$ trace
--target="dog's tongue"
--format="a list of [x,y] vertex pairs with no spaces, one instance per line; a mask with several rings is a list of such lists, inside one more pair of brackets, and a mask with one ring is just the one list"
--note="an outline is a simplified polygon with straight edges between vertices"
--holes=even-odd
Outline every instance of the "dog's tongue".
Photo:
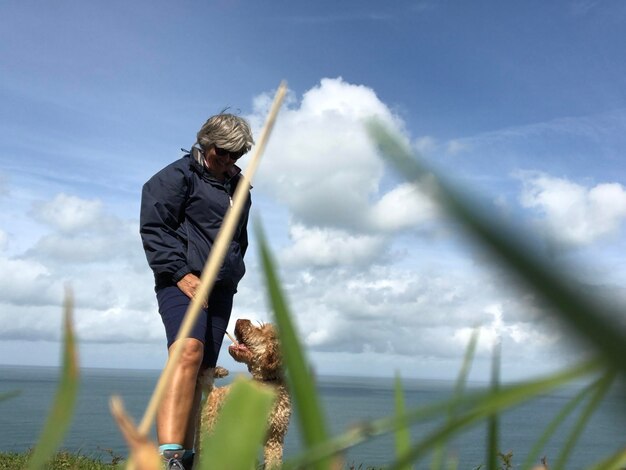
[[229,350],[234,350],[247,351],[248,349],[245,344],[241,343],[234,343],[229,346]]

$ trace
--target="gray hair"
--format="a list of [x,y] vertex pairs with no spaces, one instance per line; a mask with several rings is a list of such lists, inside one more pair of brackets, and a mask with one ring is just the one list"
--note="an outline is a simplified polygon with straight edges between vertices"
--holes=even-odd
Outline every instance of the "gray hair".
[[220,113],[220,114],[210,117],[201,128],[197,134],[197,142],[205,150],[212,146],[216,146],[223,149],[233,152],[243,151],[248,152],[254,143],[251,130],[248,123],[245,119],[235,115],[226,113]]

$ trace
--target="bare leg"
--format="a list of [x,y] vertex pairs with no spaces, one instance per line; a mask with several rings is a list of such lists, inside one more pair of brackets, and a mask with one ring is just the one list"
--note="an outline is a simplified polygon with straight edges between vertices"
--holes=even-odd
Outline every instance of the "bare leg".
[[180,360],[175,368],[172,379],[166,391],[157,413],[157,435],[159,444],[171,443],[185,446],[187,430],[191,415],[194,405],[196,387],[198,375],[203,356],[204,346],[201,341],[191,338],[187,338],[176,342],[169,349],[170,357],[175,345],[182,341],[183,351]]

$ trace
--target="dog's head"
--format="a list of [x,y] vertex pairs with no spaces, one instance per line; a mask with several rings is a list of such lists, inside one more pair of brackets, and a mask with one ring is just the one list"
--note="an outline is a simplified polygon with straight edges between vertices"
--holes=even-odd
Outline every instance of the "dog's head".
[[242,319],[237,319],[235,326],[235,334],[238,344],[231,345],[228,350],[231,356],[238,362],[246,364],[253,377],[258,380],[273,380],[281,377],[282,358],[279,347],[279,344],[276,332],[272,324],[262,324],[258,326],[253,325],[250,320]]

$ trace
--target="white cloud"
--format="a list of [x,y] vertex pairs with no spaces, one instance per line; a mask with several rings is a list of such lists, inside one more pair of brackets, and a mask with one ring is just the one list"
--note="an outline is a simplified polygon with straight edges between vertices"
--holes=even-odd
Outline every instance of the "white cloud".
[[5,251],[8,245],[8,236],[4,231],[0,230],[0,252]]
[[454,335],[455,340],[461,345],[468,344],[471,336],[477,329],[478,337],[477,349],[487,355],[491,354],[495,345],[499,343],[523,349],[527,347],[539,348],[552,345],[561,337],[557,328],[548,327],[544,324],[529,321],[531,317],[520,318],[520,315],[507,311],[528,305],[523,301],[516,303],[509,301],[505,304],[501,302],[492,304],[486,306],[483,312],[491,318],[483,323],[472,328],[464,327],[457,330]]
[[0,283],[2,290],[0,297],[0,303],[5,302],[17,305],[49,305],[58,303],[59,296],[62,291],[58,281],[46,266],[36,261],[30,260],[10,259],[0,256]]
[[[56,341],[61,338],[62,326],[62,311],[61,302],[57,301],[56,305],[45,305],[5,303],[4,300],[0,302],[0,341],[13,340],[38,341]],[[24,356],[28,353],[24,351]],[[14,360],[19,358],[11,358]]]
[[[281,112],[256,183],[257,189],[271,194],[289,209],[289,241],[280,251],[280,267],[298,326],[308,347],[317,352],[373,353],[415,357],[461,357],[471,328],[480,324],[483,331],[481,354],[488,354],[497,330],[510,342],[530,348],[546,343],[544,336],[536,334],[535,324],[542,326],[545,320],[528,314],[537,310],[536,301],[502,286],[492,276],[477,266],[459,269],[463,262],[423,263],[412,253],[411,242],[425,242],[415,235],[437,226],[441,219],[439,210],[428,196],[433,190],[431,180],[419,187],[404,182],[390,187],[383,164],[363,127],[364,120],[371,116],[380,116],[409,142],[400,119],[392,114],[371,89],[347,83],[340,79],[323,79],[320,85],[305,93],[300,102],[290,93],[288,106]],[[270,99],[265,95],[256,99],[256,113],[250,118],[258,129]],[[425,152],[441,146],[433,138],[423,137],[413,142],[414,147]],[[457,153],[467,148],[466,142],[450,141],[442,147],[447,152]],[[256,296],[248,302],[243,295],[238,302],[242,311],[253,312]],[[403,232],[408,239],[400,250],[395,235]],[[446,249],[432,240],[434,251]]]
[[[152,330],[145,331],[147,318],[151,319],[150,329],[160,325],[153,293],[153,280],[142,251],[136,221],[120,219],[108,211],[102,202],[59,193],[48,202],[35,202],[28,214],[50,226],[51,232],[35,236],[33,244],[22,253],[12,254],[0,251],[0,303],[3,307],[0,318],[5,337],[39,340],[54,340],[58,338],[58,324],[51,328],[47,319],[60,314],[66,284],[71,287],[75,298],[75,314],[77,329],[85,341],[128,342],[130,331],[145,339],[154,337]],[[0,232],[5,243],[13,242],[19,234]],[[123,313],[124,321],[118,321],[119,312]],[[132,327],[125,323],[132,317]]]
[[379,236],[352,235],[344,231],[335,229],[307,228],[302,225],[296,224],[290,227],[290,236],[292,240],[292,245],[285,249],[281,255],[281,259],[286,266],[299,266],[322,267],[358,265],[367,265],[381,257],[385,248],[385,239]]
[[92,232],[82,233],[59,232],[42,236],[26,254],[29,258],[54,260],[58,262],[71,263],[108,262],[117,259],[122,259],[133,265],[145,266],[145,259],[143,255],[136,221],[124,221],[111,218],[109,224],[102,224],[100,229]]
[[[292,98],[290,104],[282,111],[276,125],[257,179],[258,186],[273,195],[278,200],[288,206],[295,221],[310,227],[332,227],[345,230],[370,232],[379,229],[378,224],[371,224],[371,208],[380,197],[380,186],[384,171],[384,166],[364,126],[364,121],[375,116],[394,129],[402,130],[403,124],[376,95],[373,90],[364,86],[349,84],[340,79],[322,79],[320,85],[306,92],[299,104]],[[259,99],[251,122],[259,124],[265,114],[266,99]]]
[[616,235],[626,217],[626,189],[619,183],[604,183],[589,187],[584,186],[563,178],[556,178],[543,173],[524,173],[518,174],[524,184],[520,200],[524,207],[537,210],[543,217],[542,224],[546,231],[558,241],[571,245],[586,245],[603,238]]
[[90,229],[98,225],[102,219],[102,203],[97,200],[87,200],[61,193],[56,196],[52,201],[38,203],[34,206],[33,215],[36,219],[49,225],[55,229],[65,233]]
[[423,189],[413,184],[405,183],[398,186],[387,193],[372,207],[369,216],[371,226],[376,228],[382,232],[397,232],[403,229],[414,228],[423,224],[437,219],[441,215],[437,205],[433,200]]
[[423,136],[418,138],[413,142],[413,146],[418,152],[422,154],[429,155],[437,149],[438,145],[437,141],[433,137],[427,136]]
[[456,155],[460,153],[468,148],[468,143],[459,139],[454,139],[449,141],[446,145],[446,152],[450,155]]
[[123,220],[105,209],[103,202],[97,199],[85,199],[61,193],[48,202],[34,202],[31,214],[34,219],[49,226],[53,231],[42,236],[25,252],[25,257],[52,262],[67,263],[76,263],[109,262],[120,259],[134,266],[145,264],[136,220]]
[[[84,309],[79,311],[75,322],[77,334],[82,341],[105,343],[147,343],[164,344],[164,334],[161,321],[156,310],[132,310],[118,302],[103,310]],[[150,295],[149,290],[142,295]]]
[[1,199],[9,194],[9,187],[8,180],[7,176],[3,173],[0,173],[0,199]]
[[546,319],[536,315],[537,307],[535,299],[508,288],[496,280],[500,276],[477,268],[468,270],[450,271],[440,267],[422,265],[418,262],[410,267],[402,268],[394,263],[383,265],[318,267],[314,265],[292,267],[281,263],[284,287],[289,298],[295,321],[308,348],[315,352],[324,352],[360,354],[365,352],[419,358],[461,358],[473,327],[481,327],[482,334],[479,352],[484,358],[490,355],[494,336],[499,330],[506,343],[519,345],[521,349],[514,354],[523,357],[527,349],[534,351],[560,337]]

